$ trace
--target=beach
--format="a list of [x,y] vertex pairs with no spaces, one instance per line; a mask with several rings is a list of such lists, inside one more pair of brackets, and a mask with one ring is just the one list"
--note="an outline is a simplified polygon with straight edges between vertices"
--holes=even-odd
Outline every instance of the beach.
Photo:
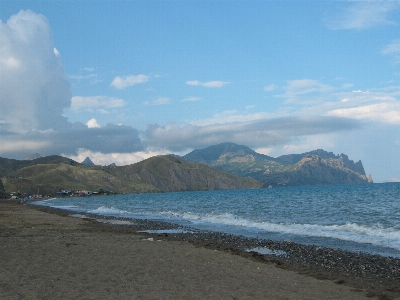
[[[127,225],[123,222],[104,222],[86,217],[70,217],[70,212],[29,205],[21,205],[17,200],[1,200],[0,208],[0,299],[7,299],[372,299],[400,299],[398,260],[389,260],[367,257],[350,256],[337,252],[318,250],[312,260],[319,263],[314,265],[306,260],[300,260],[294,256],[282,257],[247,252],[240,246],[243,240],[224,235],[206,233],[198,234],[152,234],[137,231],[157,229],[158,224],[144,221]],[[329,267],[329,257],[326,257],[324,266],[320,266],[318,255],[323,258],[327,252],[337,260],[344,260],[346,255],[355,263],[354,271],[335,266]],[[299,253],[308,247],[299,247]],[[367,265],[363,272],[362,264]],[[250,245],[253,241],[244,241]],[[297,245],[289,245],[294,249]]]

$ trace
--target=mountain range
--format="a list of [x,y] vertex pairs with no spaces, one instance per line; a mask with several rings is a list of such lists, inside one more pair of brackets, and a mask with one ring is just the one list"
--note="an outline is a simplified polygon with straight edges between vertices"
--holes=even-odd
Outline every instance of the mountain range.
[[350,184],[367,183],[372,180],[367,178],[361,161],[356,162],[349,160],[348,156],[344,154],[338,155],[320,149],[300,154],[285,155],[275,158],[262,154],[256,152],[250,148],[232,143],[223,143],[202,149],[195,150],[182,157],[185,160],[204,164],[217,169],[234,174],[240,177],[250,177],[262,183],[264,187],[271,187],[332,184]]
[[56,191],[65,190],[111,191],[118,193],[138,193],[209,190],[259,188],[263,185],[252,178],[243,178],[200,164],[186,161],[178,157],[170,155],[162,155],[153,157],[132,165],[122,166],[87,166],[64,157],[58,156],[45,157],[27,161],[0,159],[0,177],[6,193],[18,193],[55,195]]
[[13,192],[54,195],[56,191],[67,190],[113,191],[119,193],[135,193],[233,189],[306,185],[339,184],[366,183],[373,180],[367,178],[361,161],[355,162],[349,159],[346,154],[336,155],[321,149],[301,154],[285,155],[275,158],[256,152],[250,148],[232,143],[224,143],[201,149],[195,150],[182,157],[174,155],[166,155],[156,156],[137,163],[125,166],[96,166],[88,157],[81,164],[71,159],[56,155],[43,157],[35,153],[32,160],[19,160],[0,158],[0,195]]

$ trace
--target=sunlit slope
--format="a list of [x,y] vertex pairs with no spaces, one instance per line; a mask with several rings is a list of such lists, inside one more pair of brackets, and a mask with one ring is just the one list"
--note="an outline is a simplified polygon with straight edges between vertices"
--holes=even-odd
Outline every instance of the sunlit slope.
[[368,183],[361,161],[354,163],[345,154],[338,155],[322,150],[317,150],[301,154],[287,155],[275,158],[266,155],[260,154],[245,146],[238,145],[231,143],[225,143],[208,147],[204,149],[197,149],[186,155],[183,158],[190,161],[204,163],[211,167],[231,173],[241,177],[250,177],[263,183],[265,187],[308,185],[337,184]]
[[113,172],[121,178],[125,178],[128,180],[137,180],[139,177],[143,182],[147,182],[163,191],[208,190],[230,189],[251,188],[257,188],[262,186],[259,182],[250,178],[240,178],[232,174],[228,173],[209,167],[205,165],[186,161],[174,156],[167,155],[150,158],[136,164],[123,167],[116,167]]
[[136,193],[159,192],[204,190],[229,189],[252,188],[263,186],[252,178],[241,178],[203,165],[185,161],[177,157],[165,155],[153,157],[141,162],[127,166],[113,167],[75,165],[60,163],[39,164],[23,167],[2,178],[6,192],[21,192],[33,194],[37,193],[53,195],[57,190],[83,190],[96,191],[100,189],[120,193]]

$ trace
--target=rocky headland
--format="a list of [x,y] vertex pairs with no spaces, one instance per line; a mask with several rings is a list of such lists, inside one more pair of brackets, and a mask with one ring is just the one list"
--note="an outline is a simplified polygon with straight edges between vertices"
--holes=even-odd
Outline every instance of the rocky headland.
[[321,149],[301,154],[284,155],[276,158],[258,153],[248,147],[231,143],[224,143],[217,145],[195,150],[182,157],[186,160],[205,164],[211,167],[234,174],[241,177],[249,177],[263,183],[264,187],[274,187],[308,185],[345,184],[357,184],[368,183],[368,179],[366,175],[361,161],[355,162],[350,160],[346,154],[335,155],[331,152],[327,152]]

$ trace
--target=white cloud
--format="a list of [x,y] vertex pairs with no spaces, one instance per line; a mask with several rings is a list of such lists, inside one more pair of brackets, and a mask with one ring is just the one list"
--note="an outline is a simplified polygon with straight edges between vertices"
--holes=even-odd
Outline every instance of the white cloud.
[[400,124],[400,103],[377,103],[375,104],[367,105],[348,108],[335,109],[327,112],[327,115],[344,117],[358,119],[366,119],[374,121],[379,121],[385,123],[396,124]]
[[[50,141],[46,141],[24,140],[20,140],[10,139],[7,137],[2,137],[2,139],[0,145],[0,156],[2,156],[9,153],[15,153],[21,151],[21,148],[25,150],[27,154],[29,154],[40,151],[47,148],[51,146],[51,142]],[[23,157],[23,155],[20,156]]]
[[[92,67],[86,67],[84,68],[83,68],[79,71],[85,71],[81,73],[83,74],[75,75],[68,75],[68,78],[75,81],[88,80],[90,84],[95,84],[103,81],[104,80],[99,77],[99,74],[95,73],[91,73],[96,69]],[[78,83],[74,82],[74,86],[75,85]]]
[[88,127],[89,128],[98,128],[102,127],[100,126],[95,118],[93,118],[89,120],[86,124]]
[[170,98],[162,97],[160,97],[152,101],[146,101],[145,100],[144,105],[155,105],[153,106],[161,105],[165,105],[170,103]]
[[131,153],[137,151],[143,151],[143,145],[139,135],[139,131],[129,126],[109,124],[98,128],[96,120],[91,120],[86,124],[78,122],[70,125],[70,128],[56,131],[52,130],[46,130],[42,131],[36,130],[31,130],[21,134],[9,132],[1,137],[0,152],[0,156],[14,158],[20,158],[34,152],[37,152],[44,156],[62,153],[73,154],[80,148],[84,148],[92,151],[96,151],[104,153]]
[[326,23],[328,27],[335,30],[342,29],[352,29],[361,30],[383,25],[394,25],[398,23],[390,19],[389,13],[400,7],[400,1],[377,1],[374,0],[370,1],[353,1],[348,4],[342,4],[346,6],[342,11],[335,16],[327,20]]
[[266,85],[263,89],[265,90],[263,91],[271,92],[269,91],[274,91],[276,89],[276,85],[275,84],[271,84],[267,86]]
[[382,49],[382,54],[387,55],[389,55],[393,57],[394,63],[400,63],[400,38],[399,40],[395,40]]
[[66,118],[62,117],[63,109],[70,106],[72,96],[69,83],[65,75],[59,52],[54,48],[51,29],[46,18],[29,10],[21,10],[18,14],[12,15],[6,23],[0,22],[0,38],[2,46],[0,50],[0,109],[1,113],[0,122],[9,125],[9,131],[22,132],[32,129],[62,128],[68,126]]
[[271,148],[268,154],[274,157],[276,157],[287,154],[299,153],[303,153],[314,150],[319,149],[331,149],[336,146],[337,138],[338,133],[334,132],[330,133],[318,134],[298,137],[283,145],[277,145]]
[[[289,81],[286,87],[286,93],[279,97],[285,98],[286,108],[286,113],[284,107],[281,110],[281,115],[315,115],[338,116],[355,119],[392,124],[400,124],[400,86],[393,86],[369,91],[367,90],[355,90],[347,92],[342,90],[353,86],[349,84],[340,88],[333,87],[319,82],[315,80],[305,79]],[[291,111],[289,105],[294,106]]]
[[224,86],[225,85],[229,84],[230,82],[219,81],[215,81],[201,82],[197,80],[193,80],[191,81],[187,81],[186,83],[187,85],[196,86],[201,86],[209,88],[220,88]]
[[149,149],[145,151],[141,151],[128,153],[104,153],[97,151],[93,151],[83,148],[79,148],[76,155],[63,154],[63,156],[67,157],[74,160],[78,162],[82,162],[87,156],[97,165],[109,165],[114,163],[118,166],[123,166],[133,164],[154,156],[161,155],[170,154],[170,150],[160,149]]
[[188,97],[184,98],[181,102],[193,102],[198,101],[202,99],[201,97],[195,97],[191,96],[193,97]]
[[102,96],[90,96],[86,97],[78,96],[73,96],[71,103],[71,110],[75,112],[81,111],[83,110],[88,111],[92,111],[95,109],[102,110],[106,109],[122,107],[126,105],[126,102],[122,99],[112,97]]
[[274,147],[260,147],[253,149],[255,152],[262,154],[271,156],[271,152],[273,151]]
[[124,89],[124,88],[144,83],[149,81],[149,76],[142,74],[138,74],[140,75],[129,75],[125,77],[122,77],[118,76],[114,78],[111,84],[111,86],[112,86],[118,89]]
[[59,52],[56,48],[53,48],[53,50],[54,54],[58,57],[62,57],[61,56]]
[[391,177],[387,179],[384,181],[389,183],[392,182],[400,182],[400,178]]
[[233,110],[227,110],[220,113],[216,114],[212,117],[207,119],[195,120],[191,122],[192,125],[205,126],[215,124],[219,124],[239,122],[244,122],[260,120],[271,118],[272,114],[265,112],[261,112],[250,114],[241,114],[237,112],[239,111]]
[[225,142],[232,142],[253,147],[269,146],[288,143],[294,138],[298,137],[351,130],[359,127],[358,121],[336,117],[327,117],[309,116],[307,117],[296,117],[272,118],[254,121],[204,125],[205,126],[191,125],[179,126],[173,123],[164,126],[154,125],[149,125],[146,131],[145,136],[144,144],[153,147],[165,147],[175,151],[182,151],[189,148],[195,149]]
[[286,92],[284,96],[288,98],[294,98],[299,95],[302,95],[314,93],[324,93],[331,92],[335,89],[332,86],[320,83],[319,81],[310,79],[299,79],[297,80],[290,80],[285,88]]

